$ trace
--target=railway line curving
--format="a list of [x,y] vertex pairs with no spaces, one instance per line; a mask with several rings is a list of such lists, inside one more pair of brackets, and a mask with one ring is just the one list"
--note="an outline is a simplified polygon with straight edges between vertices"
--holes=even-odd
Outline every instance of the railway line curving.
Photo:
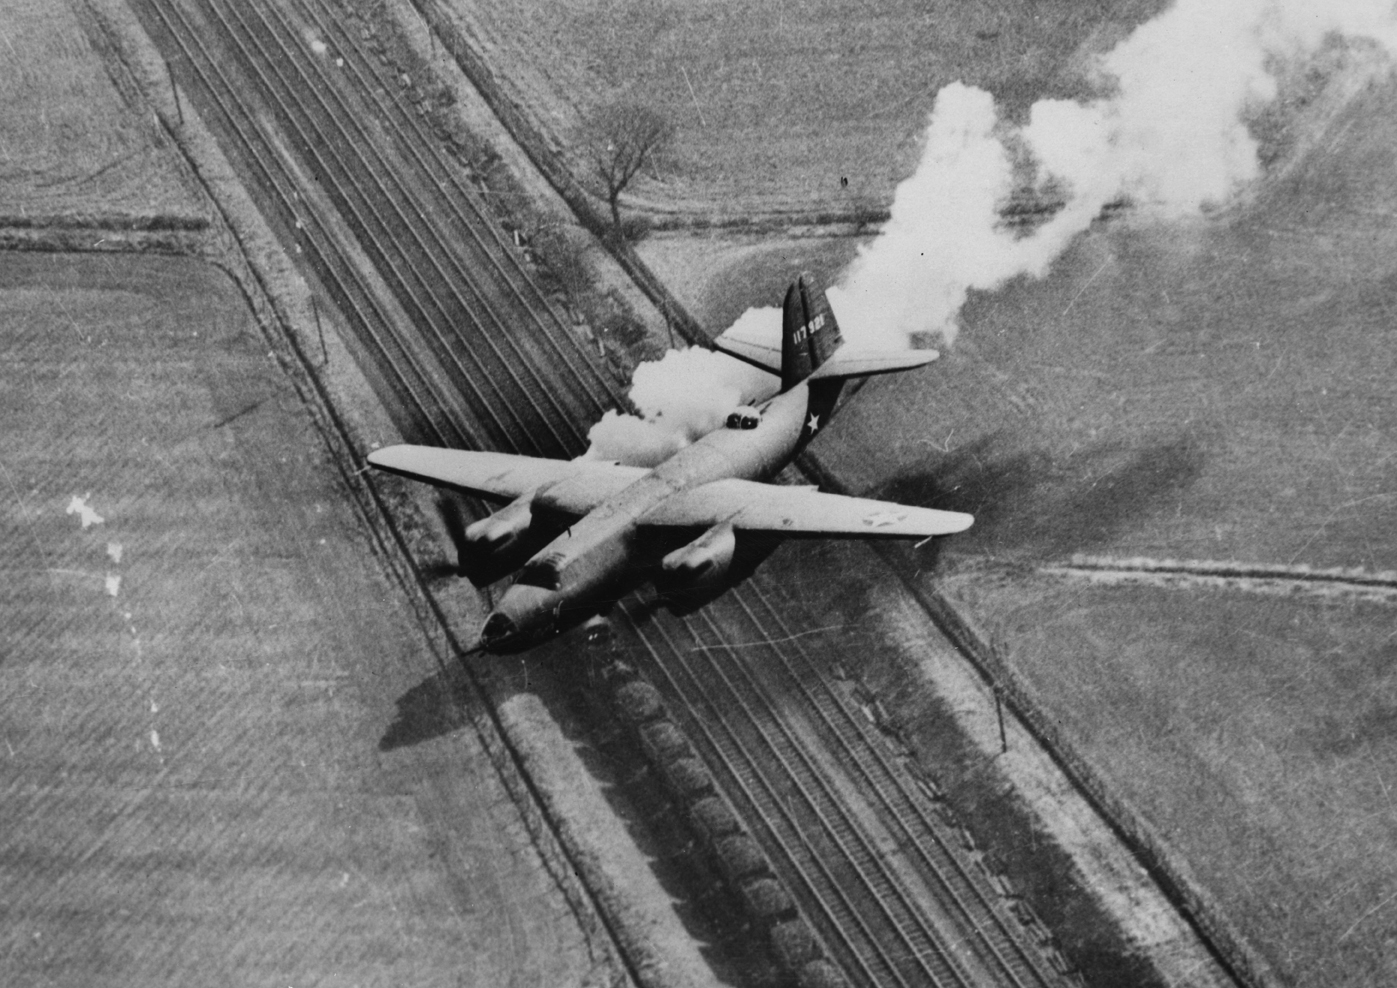
[[[582,452],[586,424],[623,397],[539,288],[490,215],[396,93],[389,72],[346,30],[330,0],[300,0],[283,8],[262,0],[132,0],[141,20],[243,169],[261,207],[288,244],[294,245],[350,323],[367,370],[408,438],[440,444],[556,456]],[[744,817],[745,831],[710,841],[719,866],[745,897],[793,976],[831,983],[834,960],[851,982],[870,985],[1051,985],[1064,983],[1060,963],[1038,950],[1021,922],[898,754],[830,678],[841,648],[834,636],[793,634],[792,602],[760,575],[702,610],[686,616],[664,613],[632,597],[621,608],[631,618],[620,640],[634,665],[659,688],[680,731],[651,731],[644,746],[695,820],[717,790]],[[308,39],[325,39],[333,54],[317,51]]]

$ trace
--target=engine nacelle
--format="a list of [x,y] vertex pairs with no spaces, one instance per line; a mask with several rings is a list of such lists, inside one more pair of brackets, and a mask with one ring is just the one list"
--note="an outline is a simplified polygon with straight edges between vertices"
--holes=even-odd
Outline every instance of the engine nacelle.
[[691,588],[711,585],[721,580],[727,573],[732,563],[736,547],[735,531],[731,523],[723,522],[712,527],[696,540],[666,555],[661,562],[661,575],[664,583],[676,588]]
[[465,543],[474,551],[491,557],[505,551],[528,531],[532,522],[531,504],[527,497],[521,497],[498,511],[469,525],[464,532]]

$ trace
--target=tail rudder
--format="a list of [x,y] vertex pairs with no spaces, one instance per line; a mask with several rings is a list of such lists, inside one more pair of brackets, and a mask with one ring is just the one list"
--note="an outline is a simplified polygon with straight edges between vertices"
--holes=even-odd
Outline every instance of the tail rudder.
[[842,335],[824,292],[817,289],[812,293],[808,285],[812,279],[803,272],[789,288],[784,301],[783,318],[781,375],[783,393],[807,378],[835,353],[843,343]]

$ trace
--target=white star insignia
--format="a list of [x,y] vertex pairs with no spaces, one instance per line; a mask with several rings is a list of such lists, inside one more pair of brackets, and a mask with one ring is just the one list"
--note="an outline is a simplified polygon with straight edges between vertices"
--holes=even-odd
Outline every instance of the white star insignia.
[[817,431],[819,427],[819,417],[812,413],[807,423],[807,428],[813,433]]

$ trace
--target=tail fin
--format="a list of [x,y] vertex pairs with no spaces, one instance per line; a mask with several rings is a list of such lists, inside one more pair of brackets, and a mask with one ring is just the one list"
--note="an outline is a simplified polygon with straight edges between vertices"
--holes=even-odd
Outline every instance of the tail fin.
[[818,289],[812,294],[808,287],[808,276],[803,272],[789,288],[784,301],[781,364],[781,390],[785,392],[807,378],[835,353],[844,341],[824,292]]

